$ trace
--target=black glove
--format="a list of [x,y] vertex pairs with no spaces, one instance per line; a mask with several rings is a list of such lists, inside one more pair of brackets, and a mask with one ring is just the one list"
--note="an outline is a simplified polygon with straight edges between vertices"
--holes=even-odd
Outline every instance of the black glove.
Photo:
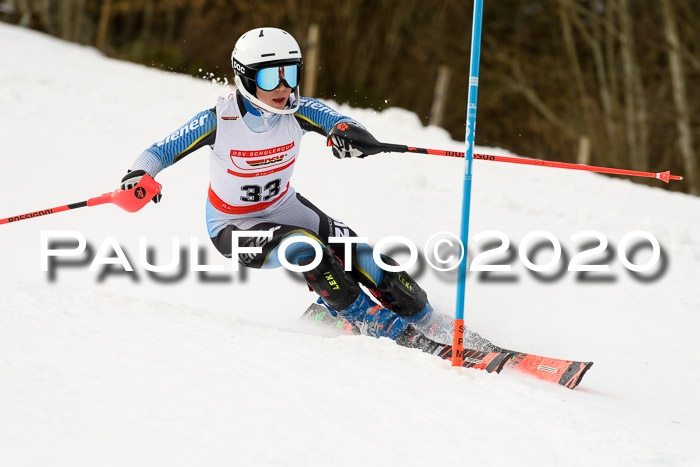
[[354,122],[339,122],[329,131],[327,142],[328,146],[332,147],[333,155],[340,159],[348,157],[364,157],[382,152],[382,145],[366,130]]
[[[135,187],[139,183],[141,179],[147,173],[143,170],[138,170],[134,171],[128,170],[127,174],[122,178],[120,188],[123,190],[129,190]],[[152,198],[152,202],[157,203],[161,201],[162,195],[160,192]]]

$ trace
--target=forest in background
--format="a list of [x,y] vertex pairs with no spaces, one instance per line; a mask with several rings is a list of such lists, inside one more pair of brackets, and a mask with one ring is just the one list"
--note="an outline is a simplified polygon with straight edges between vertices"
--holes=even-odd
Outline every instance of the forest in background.
[[[526,157],[656,172],[666,170],[685,176],[685,181],[668,184],[667,188],[700,195],[700,0],[485,0],[476,144],[502,147]],[[412,110],[428,125],[436,93],[436,83],[441,67],[450,71],[443,117],[440,124],[457,140],[464,139],[473,1],[457,0],[65,0],[0,0],[0,20],[36,29],[70,41],[97,47],[109,56],[201,77],[232,81],[230,54],[237,38],[248,29],[264,26],[280,27],[294,34],[307,58],[310,28],[316,24],[319,32],[317,74],[313,96],[380,110],[391,106]],[[640,181],[658,186],[659,181]]]

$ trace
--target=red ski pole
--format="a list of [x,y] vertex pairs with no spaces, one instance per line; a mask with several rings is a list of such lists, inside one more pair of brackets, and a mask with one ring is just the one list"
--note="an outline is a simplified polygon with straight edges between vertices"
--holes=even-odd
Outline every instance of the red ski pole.
[[[682,176],[675,175],[671,175],[669,171],[656,173],[631,170],[602,167],[579,164],[567,163],[533,159],[499,156],[484,154],[473,154],[474,160],[482,160],[549,167],[612,174],[651,178],[655,178],[667,183],[671,180],[683,180]],[[456,157],[465,158],[465,153],[461,152],[411,147],[400,145],[381,143],[382,152],[417,153],[451,157]]]
[[114,191],[84,201],[14,216],[0,220],[0,224],[4,224],[47,215],[84,207],[90,207],[109,203],[114,204],[129,212],[136,212],[142,208],[156,195],[161,191],[162,186],[148,175],[144,175],[136,186],[129,190],[118,189]]

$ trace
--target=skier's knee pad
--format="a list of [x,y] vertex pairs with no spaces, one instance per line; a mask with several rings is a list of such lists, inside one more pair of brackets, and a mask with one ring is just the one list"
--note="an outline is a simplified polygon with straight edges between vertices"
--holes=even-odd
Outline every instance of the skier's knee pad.
[[[417,284],[418,283],[405,272],[395,272],[385,271],[384,276],[380,283],[374,288],[370,289],[373,294],[385,307],[389,308],[395,313],[403,317],[408,317],[416,315],[424,309],[427,303],[427,293]],[[398,264],[388,256],[380,255],[386,264]]]
[[[324,248],[321,263],[311,270],[302,273],[311,289],[318,294],[329,307],[338,311],[346,309],[355,302],[361,292],[360,286],[350,273],[345,271],[342,264],[333,254],[330,248]],[[312,262],[314,258],[309,258],[299,261],[298,265],[303,266]]]

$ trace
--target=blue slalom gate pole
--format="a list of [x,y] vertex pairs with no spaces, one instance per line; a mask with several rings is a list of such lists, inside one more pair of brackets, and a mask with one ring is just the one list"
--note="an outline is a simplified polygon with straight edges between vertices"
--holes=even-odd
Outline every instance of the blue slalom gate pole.
[[480,49],[482,21],[483,0],[475,0],[474,6],[471,45],[471,54],[468,101],[465,142],[466,146],[465,157],[465,176],[463,186],[463,192],[460,237],[464,250],[464,256],[458,267],[458,281],[454,327],[454,332],[452,366],[462,366],[464,342],[464,307],[467,269],[467,247],[468,243],[472,176],[473,150],[476,122]]

